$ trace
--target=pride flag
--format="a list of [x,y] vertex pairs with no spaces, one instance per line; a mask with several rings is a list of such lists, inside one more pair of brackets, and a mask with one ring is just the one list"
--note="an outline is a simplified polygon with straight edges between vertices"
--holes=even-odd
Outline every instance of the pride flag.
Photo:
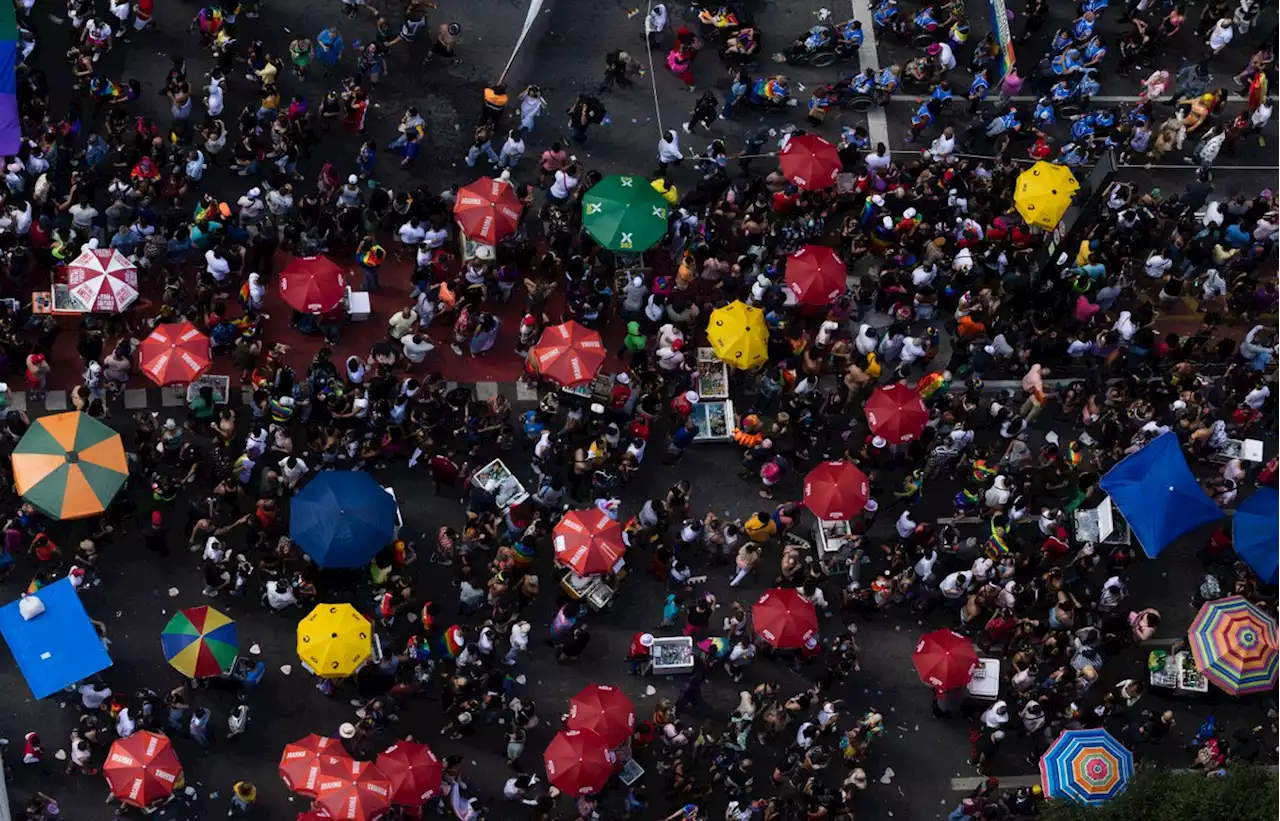
[[14,8],[12,2],[0,2],[0,155],[13,155],[17,153],[21,142],[21,127],[18,113],[15,71],[19,37]]

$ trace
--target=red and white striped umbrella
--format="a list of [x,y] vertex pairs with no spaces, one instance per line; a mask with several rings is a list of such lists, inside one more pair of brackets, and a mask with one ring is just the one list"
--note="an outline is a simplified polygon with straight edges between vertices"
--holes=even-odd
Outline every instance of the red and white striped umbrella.
[[127,258],[114,249],[95,249],[85,251],[67,266],[66,279],[72,300],[84,311],[99,313],[117,313],[122,311],[138,298],[138,281],[136,268]]

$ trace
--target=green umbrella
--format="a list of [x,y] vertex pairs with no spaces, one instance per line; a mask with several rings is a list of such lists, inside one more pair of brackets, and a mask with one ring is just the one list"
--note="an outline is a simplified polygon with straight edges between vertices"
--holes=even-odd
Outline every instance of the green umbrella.
[[588,191],[583,200],[583,221],[588,233],[604,248],[615,251],[638,253],[647,250],[665,235],[668,225],[668,206],[666,200],[643,177],[614,175],[604,178]]

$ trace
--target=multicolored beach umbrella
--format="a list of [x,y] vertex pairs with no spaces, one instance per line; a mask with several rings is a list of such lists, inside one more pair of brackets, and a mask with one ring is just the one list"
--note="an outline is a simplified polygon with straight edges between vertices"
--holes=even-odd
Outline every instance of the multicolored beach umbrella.
[[16,155],[20,149],[22,135],[17,103],[16,84],[16,68],[19,36],[15,13],[12,3],[0,4],[0,155]]
[[235,622],[221,612],[206,605],[181,610],[171,618],[161,634],[163,652],[169,664],[188,678],[216,677],[230,672],[238,654],[238,638]]
[[1278,666],[1276,623],[1244,597],[1231,596],[1204,604],[1191,624],[1188,633],[1190,648],[1198,669],[1207,678],[1227,693],[1241,695],[1268,691],[1276,687]]
[[1122,793],[1133,774],[1133,754],[1105,730],[1098,729],[1064,731],[1042,757],[1040,763],[1042,786],[1046,797],[1065,799],[1086,804],[1101,804]]
[[67,412],[42,417],[35,420],[14,450],[11,459],[16,490],[25,500],[47,515],[62,520],[82,518],[102,513],[126,481],[128,473],[126,458],[120,436],[104,424],[81,412]]

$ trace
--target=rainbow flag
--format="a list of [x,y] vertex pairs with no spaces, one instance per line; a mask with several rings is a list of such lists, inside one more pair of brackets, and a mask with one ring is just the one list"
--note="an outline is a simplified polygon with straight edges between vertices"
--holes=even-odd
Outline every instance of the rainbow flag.
[[13,155],[18,152],[21,142],[21,129],[17,103],[15,70],[19,36],[13,3],[3,2],[0,6],[0,155]]

